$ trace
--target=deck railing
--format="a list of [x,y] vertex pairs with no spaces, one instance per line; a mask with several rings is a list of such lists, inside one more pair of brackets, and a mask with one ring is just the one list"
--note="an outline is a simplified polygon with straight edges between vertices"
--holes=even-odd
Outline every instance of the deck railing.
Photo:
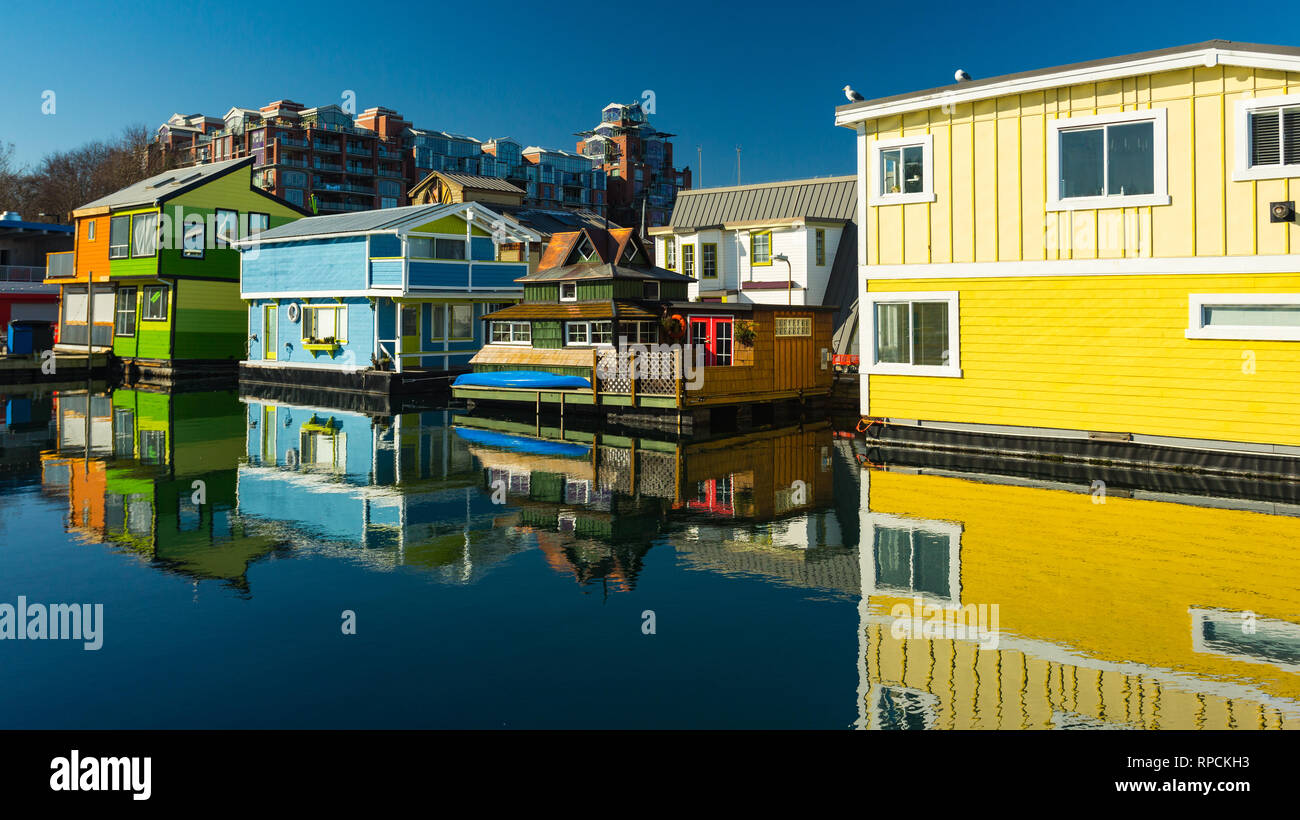
[[[47,274],[46,267],[24,266],[7,266],[0,266],[0,282],[43,283]],[[72,255],[69,251],[66,255],[70,264]],[[58,274],[68,276],[72,275],[71,269],[65,274]],[[50,254],[51,260],[57,254]]]

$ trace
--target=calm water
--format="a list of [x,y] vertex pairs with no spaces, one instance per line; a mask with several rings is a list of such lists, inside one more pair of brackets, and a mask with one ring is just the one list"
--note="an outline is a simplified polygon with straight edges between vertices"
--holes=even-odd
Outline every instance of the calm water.
[[[0,640],[0,727],[400,727],[1293,728],[1300,724],[1300,497],[1294,488],[1105,475],[1105,480],[968,464],[907,464],[905,454],[863,450],[822,424],[694,444],[537,427],[437,410],[382,417],[215,392],[167,394],[122,391],[8,397],[0,442],[0,602],[103,604],[103,647],[85,652],[80,641]],[[925,618],[941,610],[985,614],[984,631],[924,633]]]

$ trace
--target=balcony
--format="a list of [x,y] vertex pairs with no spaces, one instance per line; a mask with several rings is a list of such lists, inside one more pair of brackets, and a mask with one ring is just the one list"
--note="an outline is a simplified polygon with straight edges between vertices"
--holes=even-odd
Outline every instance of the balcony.
[[344,170],[342,164],[325,162],[317,159],[312,165],[312,167],[319,170],[340,172]]
[[374,176],[374,169],[365,168],[359,165],[349,164],[346,169],[349,174],[372,176]]
[[301,168],[305,168],[309,167],[308,162],[304,159],[296,159],[280,158],[276,164]]
[[341,153],[341,145],[318,140],[313,143],[313,149],[318,152],[325,151],[323,152]]
[[[47,269],[43,267],[23,266],[0,266],[0,283],[44,283],[47,276]],[[72,252],[52,253],[47,255],[50,265],[49,276],[71,277],[74,273],[73,267]],[[58,262],[60,271],[67,271],[54,274],[55,257],[67,258]]]
[[364,156],[370,156],[372,153],[370,146],[352,143],[347,144],[347,152],[350,154],[354,154]]

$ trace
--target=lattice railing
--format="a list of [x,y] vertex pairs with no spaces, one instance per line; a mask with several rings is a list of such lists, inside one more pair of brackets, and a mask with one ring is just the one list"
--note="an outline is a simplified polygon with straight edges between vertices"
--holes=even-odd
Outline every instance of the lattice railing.
[[677,351],[673,349],[661,350],[637,348],[605,348],[597,352],[597,368],[598,388],[601,392],[628,394],[634,392],[638,394],[675,395],[678,375],[677,370]]

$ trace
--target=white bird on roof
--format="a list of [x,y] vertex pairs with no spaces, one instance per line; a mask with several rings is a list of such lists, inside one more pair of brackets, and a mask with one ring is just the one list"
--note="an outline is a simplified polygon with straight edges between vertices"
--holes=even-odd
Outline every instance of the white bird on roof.
[[850,85],[846,85],[843,89],[845,95],[850,102],[864,101],[864,97],[859,93],[853,89]]
[[954,76],[955,81],[959,83],[971,81],[972,79],[971,75],[964,70],[959,68],[955,71]]

